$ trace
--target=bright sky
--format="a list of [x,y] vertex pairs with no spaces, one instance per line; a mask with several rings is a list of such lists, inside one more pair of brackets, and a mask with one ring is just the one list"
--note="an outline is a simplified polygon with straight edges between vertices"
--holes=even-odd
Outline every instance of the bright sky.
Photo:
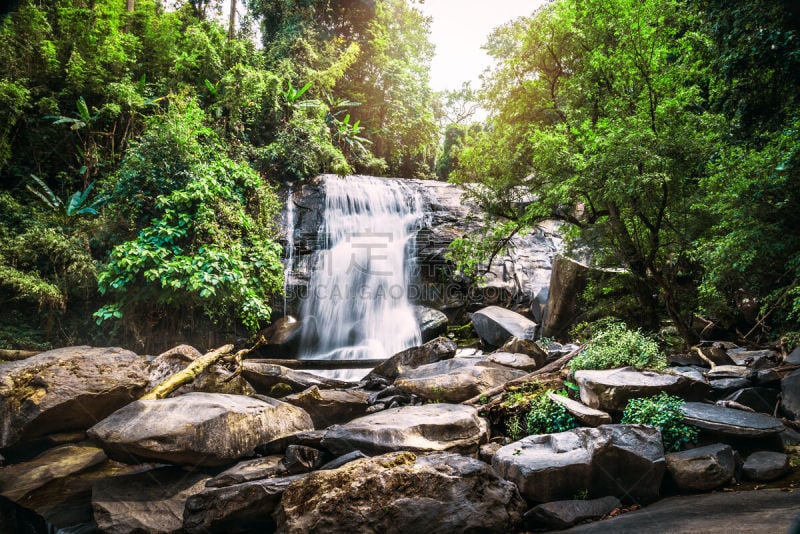
[[459,89],[463,81],[472,81],[472,88],[480,88],[479,75],[491,64],[490,59],[481,48],[494,28],[520,16],[529,15],[547,0],[424,0],[424,4],[415,4],[426,15],[433,18],[431,28],[431,39],[437,48],[431,67],[431,85],[434,90]]

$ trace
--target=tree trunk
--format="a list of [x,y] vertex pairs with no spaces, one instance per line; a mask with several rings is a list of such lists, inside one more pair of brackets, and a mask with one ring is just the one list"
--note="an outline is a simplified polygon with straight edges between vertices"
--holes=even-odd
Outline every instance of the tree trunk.
[[135,0],[127,0],[127,12],[131,13],[134,12],[135,2]]
[[229,27],[228,38],[231,42],[235,37],[236,12],[236,0],[230,0]]
[[209,352],[193,361],[190,365],[181,371],[172,375],[156,386],[149,392],[143,396],[138,400],[150,400],[163,399],[180,387],[193,381],[206,369],[224,357],[230,354],[233,349],[233,345],[229,344]]

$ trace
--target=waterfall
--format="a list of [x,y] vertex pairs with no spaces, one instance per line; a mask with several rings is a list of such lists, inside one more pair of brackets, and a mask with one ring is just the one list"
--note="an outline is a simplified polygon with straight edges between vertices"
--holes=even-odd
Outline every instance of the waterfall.
[[289,286],[289,281],[293,271],[294,253],[295,214],[293,196],[293,189],[291,184],[288,189],[287,198],[286,225],[286,248],[285,257],[283,295],[284,293],[283,304],[283,312],[284,318],[287,314],[287,297]]
[[362,177],[339,178],[330,176],[324,182],[326,198],[323,224],[319,238],[319,248],[314,257],[307,298],[303,301],[301,317],[305,325],[300,348],[300,359],[348,359],[387,358],[400,351],[421,343],[421,334],[411,305],[407,297],[414,266],[415,234],[424,224],[423,202],[419,194],[399,180]]

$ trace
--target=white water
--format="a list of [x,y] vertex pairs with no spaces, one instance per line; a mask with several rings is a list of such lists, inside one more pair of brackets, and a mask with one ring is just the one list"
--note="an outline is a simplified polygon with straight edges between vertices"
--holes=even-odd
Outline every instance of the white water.
[[387,358],[400,351],[421,343],[421,334],[406,293],[413,272],[414,236],[424,223],[423,202],[419,195],[400,181],[367,177],[327,177],[325,183],[326,201],[319,253],[315,255],[309,286],[309,296],[303,303],[301,316],[306,327],[300,347],[300,358],[315,359],[352,359]]
[[284,292],[283,307],[283,315],[287,316],[287,297],[289,286],[289,282],[293,272],[294,252],[295,215],[293,195],[293,189],[289,185],[287,196],[286,227],[287,244],[286,245],[287,250],[285,255],[286,259],[284,270],[284,283],[283,288]]

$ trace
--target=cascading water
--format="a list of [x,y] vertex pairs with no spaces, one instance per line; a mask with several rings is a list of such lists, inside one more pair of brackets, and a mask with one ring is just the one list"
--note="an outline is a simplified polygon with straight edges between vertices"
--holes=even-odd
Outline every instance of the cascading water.
[[293,188],[289,186],[287,195],[286,230],[287,241],[286,248],[284,272],[284,283],[283,292],[284,296],[283,303],[283,315],[287,316],[287,298],[290,279],[293,271],[294,255],[295,209],[294,211]]
[[300,348],[300,359],[349,359],[386,358],[402,350],[421,343],[421,334],[411,305],[407,297],[414,266],[415,234],[424,224],[423,202],[419,194],[398,180],[363,177],[328,177],[325,182],[326,201],[319,250],[316,254],[309,284],[309,294],[302,307],[304,330]]

